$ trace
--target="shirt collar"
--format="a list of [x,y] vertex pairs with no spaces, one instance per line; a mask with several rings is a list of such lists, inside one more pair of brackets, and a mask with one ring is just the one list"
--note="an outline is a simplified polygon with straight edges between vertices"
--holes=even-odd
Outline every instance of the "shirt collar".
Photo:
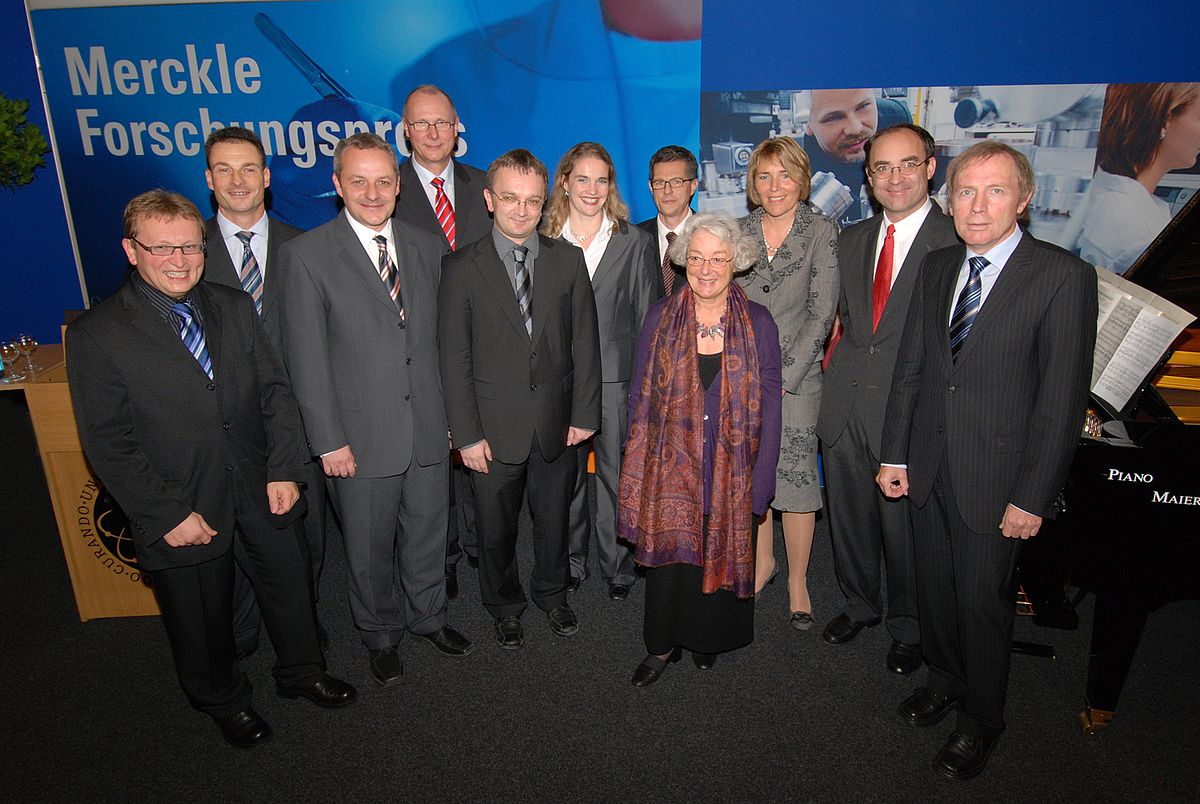
[[202,316],[196,303],[195,292],[195,287],[189,290],[182,299],[177,299],[161,292],[145,281],[135,268],[131,276],[133,284],[150,303],[154,309],[165,320],[174,326],[176,322],[175,315],[172,311],[173,306],[180,301],[186,301],[192,304],[196,312],[196,317],[202,320]]
[[344,211],[345,217],[360,242],[369,253],[374,253],[377,248],[377,243],[373,240],[377,236],[382,235],[386,237],[389,243],[389,247],[394,251],[394,238],[391,218],[382,230],[377,232],[357,221],[348,211]]
[[539,250],[539,238],[536,231],[519,244],[514,242],[500,231],[497,227],[493,226],[492,233],[493,243],[499,256],[503,259],[519,245],[528,248],[527,260],[537,257]]
[[927,197],[923,206],[897,222],[890,221],[885,210],[883,217],[882,230],[885,234],[888,224],[895,226],[894,238],[904,238],[912,236],[918,231],[925,221],[932,208],[932,201]]
[[689,205],[684,216],[679,223],[673,228],[668,227],[660,216],[656,216],[658,231],[659,236],[664,238],[668,232],[673,232],[678,233],[687,220],[694,214]]
[[[1002,241],[983,254],[978,256],[982,256],[989,261],[989,267],[994,267],[997,271],[1003,268],[1018,246],[1022,237],[1022,231],[1019,224],[1014,227],[1014,231]],[[967,258],[977,255],[968,246],[967,251]]]
[[450,159],[443,171],[439,174],[434,174],[419,163],[414,156],[411,160],[412,165],[423,187],[429,186],[433,179],[440,176],[444,180],[443,191],[447,185],[452,185],[453,181],[453,174],[454,160]]
[[257,237],[266,238],[268,231],[268,219],[265,211],[258,221],[252,226],[247,229],[243,229],[239,226],[231,221],[218,211],[216,216],[219,229],[223,240],[228,240],[234,237],[241,231],[249,231],[254,233]]

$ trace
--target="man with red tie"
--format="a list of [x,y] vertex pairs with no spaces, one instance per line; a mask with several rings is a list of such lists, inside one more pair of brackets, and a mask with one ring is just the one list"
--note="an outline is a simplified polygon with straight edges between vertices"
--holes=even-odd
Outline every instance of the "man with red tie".
[[[881,131],[866,142],[866,175],[881,213],[845,229],[839,239],[839,264],[842,280],[839,310],[844,333],[828,364],[817,431],[822,443],[836,576],[846,599],[842,612],[829,623],[823,634],[824,641],[835,646],[849,642],[864,628],[884,620],[892,640],[886,662],[889,671],[907,675],[921,665],[911,527],[907,499],[887,500],[875,485],[885,413],[897,351],[918,269],[927,252],[957,243],[953,222],[929,199],[928,188],[936,166],[933,138],[921,127],[903,124]],[[886,564],[886,584],[881,584],[881,563]]]
[[[491,230],[491,221],[483,195],[486,177],[483,171],[454,159],[466,150],[466,141],[459,137],[460,124],[454,104],[447,94],[434,85],[421,85],[411,91],[406,99],[402,114],[404,131],[412,156],[399,167],[400,188],[395,217],[439,237],[450,251],[478,240]],[[452,462],[451,483],[451,502],[445,571],[447,595],[453,599],[458,594],[457,563],[465,551],[472,565],[477,561],[473,499],[466,471],[460,463]]]

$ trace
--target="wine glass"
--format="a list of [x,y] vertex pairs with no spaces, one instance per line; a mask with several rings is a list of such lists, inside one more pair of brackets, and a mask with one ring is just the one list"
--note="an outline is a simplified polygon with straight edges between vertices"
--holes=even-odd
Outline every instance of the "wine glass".
[[26,371],[31,375],[35,372],[42,369],[42,366],[33,362],[32,355],[39,345],[38,341],[33,336],[22,333],[16,336],[13,340],[21,355],[25,357],[26,363]]
[[0,344],[0,358],[5,368],[5,375],[2,382],[7,383],[19,382],[25,379],[25,375],[15,369],[15,365],[21,353],[16,344],[7,342]]

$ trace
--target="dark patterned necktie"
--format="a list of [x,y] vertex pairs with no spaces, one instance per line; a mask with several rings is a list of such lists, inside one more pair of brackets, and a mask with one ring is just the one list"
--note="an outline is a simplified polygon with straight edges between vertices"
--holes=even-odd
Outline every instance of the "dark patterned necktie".
[[952,356],[956,357],[970,330],[981,306],[981,273],[989,263],[985,258],[978,256],[969,258],[969,276],[967,281],[959,295],[950,320],[949,334]]
[[[672,264],[666,252],[664,252],[661,269],[661,273],[664,290],[664,295],[670,295],[673,290],[675,276],[675,272]],[[665,236],[668,252],[678,236],[675,232],[667,232]]]
[[388,252],[387,245],[387,238],[382,235],[378,235],[373,238],[379,248],[378,256],[377,269],[391,298],[399,310],[401,321],[405,322],[405,313],[400,284],[400,276],[396,265]]
[[516,298],[527,333],[531,335],[532,329],[532,299],[531,280],[526,263],[526,259],[528,251],[526,247],[518,246],[513,249],[513,254],[515,262],[515,278]]
[[240,231],[235,236],[243,243],[243,251],[239,275],[240,282],[244,290],[253,298],[256,310],[261,317],[262,311],[262,300],[264,289],[263,275],[251,248],[250,243],[254,233],[250,231]]
[[456,219],[454,210],[444,190],[444,179],[436,177],[430,181],[435,189],[435,214],[451,250],[455,250]]
[[185,346],[192,355],[209,378],[213,379],[213,374],[210,356],[207,347],[203,328],[191,303],[187,301],[179,301],[172,306],[172,312],[179,317],[179,334]]

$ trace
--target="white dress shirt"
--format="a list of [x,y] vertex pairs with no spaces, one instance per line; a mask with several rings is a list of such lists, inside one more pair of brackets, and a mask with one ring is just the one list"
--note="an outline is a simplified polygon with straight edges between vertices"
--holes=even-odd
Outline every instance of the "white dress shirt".
[[898,222],[891,221],[885,211],[884,220],[881,222],[874,250],[873,273],[878,267],[879,259],[884,243],[889,223],[895,227],[893,235],[893,253],[891,285],[894,285],[918,232],[930,213],[933,202],[927,198],[924,205]]
[[453,159],[449,160],[441,174],[435,175],[424,167],[414,158],[411,163],[432,208],[436,210],[436,189],[432,184],[432,180],[439,176],[443,179],[443,190],[453,210],[458,210],[455,201],[454,176],[454,164]]
[[684,216],[678,224],[672,228],[668,228],[660,216],[656,216],[658,245],[658,253],[665,256],[668,248],[667,236],[668,232],[677,234],[694,212],[688,206]]
[[216,218],[224,245],[229,254],[236,273],[240,274],[244,249],[243,243],[236,235],[243,231],[249,231],[254,234],[250,242],[250,247],[262,276],[265,289],[267,273],[266,255],[267,257],[268,219],[266,213],[249,229],[244,229],[230,221],[218,210]]
[[396,252],[391,220],[387,222],[382,231],[377,232],[355,220],[348,211],[344,213],[352,229],[359,240],[369,258],[372,265],[378,267],[379,252],[377,242],[373,239],[381,234],[387,238],[387,250],[393,262],[399,271],[399,263]]
[[613,223],[606,213],[602,213],[602,219],[599,228],[589,244],[585,248],[571,229],[569,216],[564,223],[561,235],[569,242],[579,247],[583,250],[589,278],[593,277],[599,263],[602,259],[611,236]]

